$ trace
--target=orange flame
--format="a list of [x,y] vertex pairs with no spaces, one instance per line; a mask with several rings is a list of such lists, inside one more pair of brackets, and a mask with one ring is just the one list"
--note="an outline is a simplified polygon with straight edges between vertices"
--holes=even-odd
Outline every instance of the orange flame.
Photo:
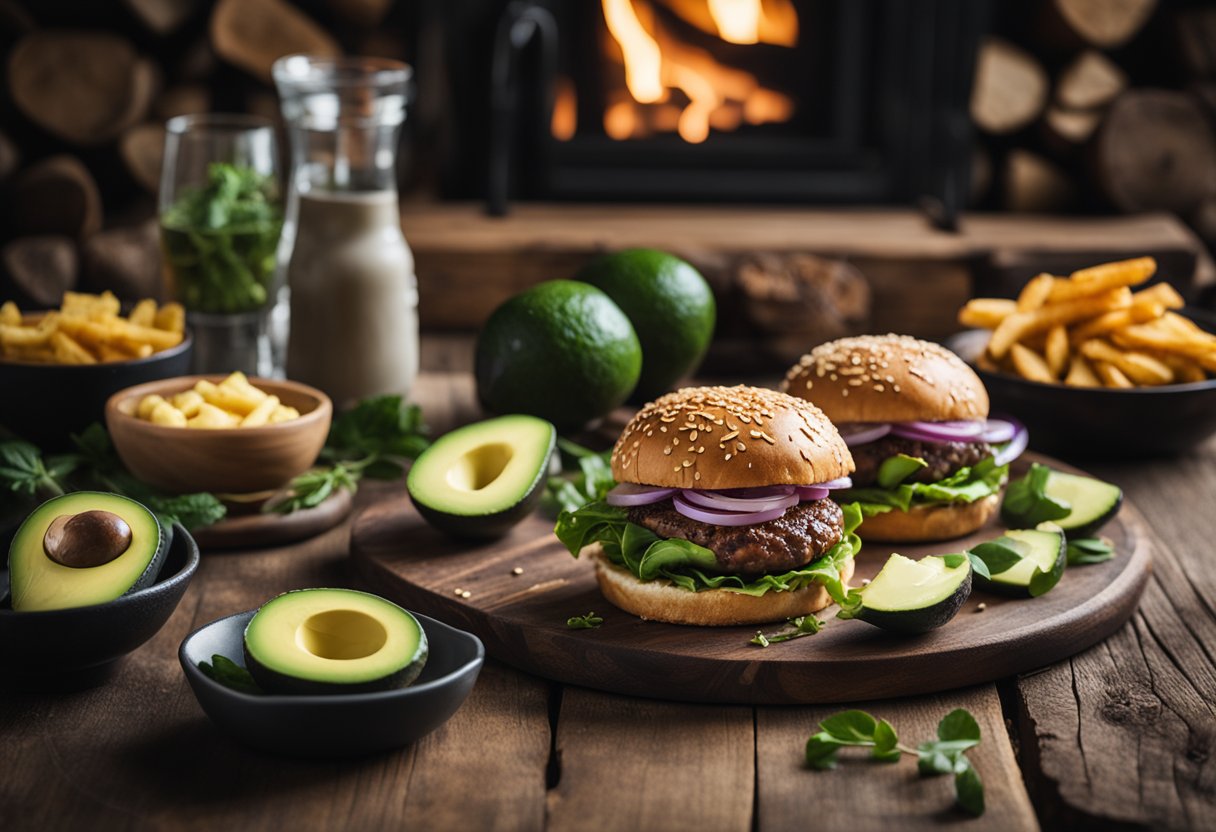
[[604,16],[609,31],[622,48],[625,63],[626,83],[633,98],[640,103],[652,103],[664,99],[664,90],[661,80],[661,52],[658,44],[644,28],[635,11],[631,0],[602,0]]
[[577,96],[574,84],[567,76],[560,76],[557,82],[553,110],[551,118],[551,134],[560,141],[568,141],[572,139],[577,131]]

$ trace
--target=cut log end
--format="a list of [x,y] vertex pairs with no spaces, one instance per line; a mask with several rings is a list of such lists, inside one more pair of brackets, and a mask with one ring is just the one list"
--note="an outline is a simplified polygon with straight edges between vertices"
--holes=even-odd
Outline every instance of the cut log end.
[[221,0],[214,8],[210,22],[211,43],[217,54],[230,63],[266,81],[270,81],[273,62],[284,55],[298,53],[327,56],[341,55],[339,44],[315,22],[285,0]]
[[124,133],[119,144],[119,152],[128,171],[137,184],[152,193],[156,193],[159,187],[164,154],[165,127],[158,123],[146,123],[132,128]]
[[1115,98],[1128,84],[1127,76],[1119,67],[1103,54],[1095,50],[1085,50],[1061,72],[1057,85],[1056,100],[1061,107],[1074,110],[1087,110],[1103,107]]
[[1005,207],[1012,212],[1042,213],[1060,211],[1070,206],[1076,197],[1076,190],[1071,180],[1061,169],[1034,153],[1025,150],[1017,149],[1010,152],[1006,158],[1003,181]]
[[108,290],[123,299],[136,300],[147,298],[162,299],[164,293],[159,242],[159,229],[155,220],[150,220],[137,226],[107,230],[92,237],[83,245],[84,282],[89,290],[97,292]]
[[1048,94],[1048,77],[1039,62],[1026,51],[1004,40],[990,38],[980,47],[970,107],[973,120],[979,128],[989,133],[1002,134],[1014,132],[1032,123],[1046,105]]
[[1064,28],[1079,42],[1103,49],[1111,49],[1124,45],[1140,32],[1156,8],[1158,0],[1051,0],[1048,8]]
[[0,252],[4,275],[21,304],[36,309],[58,308],[65,292],[76,288],[78,273],[78,258],[75,245],[70,238],[58,235],[41,235],[19,238],[6,244]]
[[52,156],[30,167],[17,177],[10,206],[11,224],[21,234],[60,234],[75,238],[84,238],[96,233],[102,226],[102,205],[97,185],[89,171],[79,160],[71,156]]

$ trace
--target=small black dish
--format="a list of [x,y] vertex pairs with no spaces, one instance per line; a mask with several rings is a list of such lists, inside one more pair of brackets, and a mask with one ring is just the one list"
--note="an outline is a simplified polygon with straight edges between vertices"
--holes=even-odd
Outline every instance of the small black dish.
[[[1201,382],[1129,389],[1085,388],[1044,384],[1001,373],[976,370],[989,392],[992,412],[1013,415],[1028,427],[1032,448],[1065,456],[1112,459],[1181,454],[1216,433],[1216,378]],[[986,345],[990,333],[984,330],[970,330],[953,335],[944,344],[972,365]],[[1184,313],[1207,331],[1216,331],[1216,316],[1187,308]]]
[[189,684],[206,714],[226,733],[238,742],[266,752],[297,757],[332,757],[362,755],[406,746],[438,728],[456,712],[472,689],[484,661],[484,647],[476,636],[414,612],[426,632],[430,654],[421,675],[411,686],[390,691],[328,695],[259,695],[240,692],[212,680],[198,668],[199,661],[209,661],[218,653],[244,667],[243,644],[244,631],[256,609],[215,620],[185,637],[178,654]]
[[193,347],[193,339],[188,329],[181,344],[141,359],[88,365],[54,365],[0,360],[0,389],[10,392],[0,398],[0,426],[46,450],[61,450],[69,447],[71,434],[78,433],[93,423],[105,424],[105,404],[114,393],[134,385],[185,375],[190,372]]
[[157,582],[148,587],[103,604],[43,612],[15,612],[10,608],[8,570],[0,570],[0,665],[3,669],[0,680],[17,688],[48,690],[81,688],[104,682],[116,667],[117,660],[136,649],[154,636],[169,618],[182,598],[199,563],[199,551],[193,539],[183,527],[175,524],[170,545]]

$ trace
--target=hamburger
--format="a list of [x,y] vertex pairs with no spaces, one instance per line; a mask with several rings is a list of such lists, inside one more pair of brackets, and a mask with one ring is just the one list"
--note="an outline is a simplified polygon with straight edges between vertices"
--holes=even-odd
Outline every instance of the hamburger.
[[856,462],[851,488],[832,493],[835,499],[857,503],[864,517],[860,533],[866,540],[897,542],[945,540],[963,536],[983,526],[997,511],[1009,463],[1027,447],[1025,429],[1011,420],[989,419],[989,399],[980,377],[957,355],[934,343],[894,334],[845,338],[819,345],[788,372],[781,389],[815,404],[837,425]]
[[812,613],[844,599],[860,542],[853,532],[862,519],[858,509],[828,500],[831,489],[847,487],[854,462],[848,448],[824,413],[807,401],[775,391],[741,386],[681,389],[644,406],[626,426],[611,454],[611,470],[618,484],[604,499],[561,514],[554,531],[574,556],[591,555],[602,594],[614,605],[645,619],[682,624],[712,626],[767,623]]

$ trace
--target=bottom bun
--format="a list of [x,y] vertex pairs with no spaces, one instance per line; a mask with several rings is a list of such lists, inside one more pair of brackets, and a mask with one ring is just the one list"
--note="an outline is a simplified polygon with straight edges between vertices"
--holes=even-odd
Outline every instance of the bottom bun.
[[[724,626],[771,623],[820,611],[833,603],[825,588],[816,582],[796,591],[770,591],[761,596],[753,596],[719,589],[694,592],[681,588],[664,579],[642,582],[627,570],[612,563],[597,544],[585,550],[596,564],[596,576],[603,594],[612,604],[643,619],[696,626]],[[842,579],[846,586],[855,569],[851,557],[842,571]]]
[[913,507],[908,513],[897,509],[865,518],[856,532],[864,542],[924,542],[948,540],[964,536],[981,528],[996,514],[1000,503],[1000,494],[994,494],[971,503]]

